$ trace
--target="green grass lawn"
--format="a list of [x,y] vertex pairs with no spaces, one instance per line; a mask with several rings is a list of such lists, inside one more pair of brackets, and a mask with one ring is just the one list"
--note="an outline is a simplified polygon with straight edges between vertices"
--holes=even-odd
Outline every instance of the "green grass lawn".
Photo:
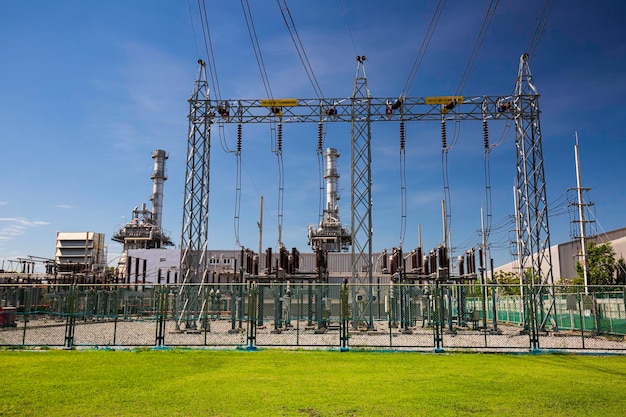
[[0,416],[361,416],[624,416],[626,412],[626,356],[447,354],[267,350],[254,352],[236,351],[171,350],[159,351],[62,351],[0,351]]

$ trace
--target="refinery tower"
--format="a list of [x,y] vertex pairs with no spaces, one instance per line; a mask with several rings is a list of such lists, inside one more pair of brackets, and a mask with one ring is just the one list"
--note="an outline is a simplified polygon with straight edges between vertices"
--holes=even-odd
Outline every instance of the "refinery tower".
[[164,183],[166,179],[165,162],[168,158],[166,151],[157,149],[152,156],[154,160],[154,171],[151,177],[153,182],[150,200],[152,204],[151,210],[147,209],[146,205],[144,202],[139,209],[138,205],[133,209],[131,221],[127,223],[116,231],[112,238],[112,240],[123,244],[123,258],[129,249],[157,249],[166,246],[174,246],[168,235],[162,228],[161,224],[162,218],[163,196]]

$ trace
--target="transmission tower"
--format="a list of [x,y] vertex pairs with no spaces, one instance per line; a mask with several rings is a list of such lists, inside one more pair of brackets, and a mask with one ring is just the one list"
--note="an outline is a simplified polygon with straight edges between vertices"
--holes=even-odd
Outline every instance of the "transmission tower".
[[207,270],[208,221],[209,207],[210,129],[213,115],[210,111],[208,85],[206,75],[206,67],[204,61],[198,60],[199,67],[193,91],[189,101],[189,112],[188,116],[189,124],[183,209],[180,268],[183,285],[179,294],[180,306],[178,312],[177,326],[184,319],[189,327],[195,328],[195,320],[198,312],[197,305],[198,297],[193,295],[197,287],[189,284],[196,284],[204,281]]
[[[371,170],[371,139],[370,104],[371,96],[368,87],[364,64],[366,56],[357,56],[357,68],[351,102],[351,209],[351,224],[352,236],[351,257],[353,282],[359,284],[369,284],[356,286],[353,299],[354,326],[366,321],[368,330],[373,326],[371,287],[373,280],[372,255],[372,221],[371,210],[372,202],[371,185],[372,181]],[[366,312],[369,312],[369,317],[365,320]],[[362,270],[358,270],[357,265],[361,265]]]
[[[529,328],[532,346],[538,347],[537,331],[544,328],[549,312],[554,306],[552,263],[548,222],[548,210],[540,125],[539,95],[533,81],[528,62],[528,54],[521,55],[513,107],[516,131],[516,162],[517,166],[516,187],[516,215],[519,221],[518,240],[520,273],[524,283],[530,285],[531,294],[527,298],[529,302],[526,317]],[[549,309],[544,309],[543,298],[547,288],[551,296]]]

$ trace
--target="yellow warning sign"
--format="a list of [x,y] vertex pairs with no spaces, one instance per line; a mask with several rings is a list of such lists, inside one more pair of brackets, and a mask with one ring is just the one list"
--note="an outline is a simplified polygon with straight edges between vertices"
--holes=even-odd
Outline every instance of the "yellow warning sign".
[[463,104],[463,96],[438,96],[436,97],[426,97],[425,99],[425,103],[428,104],[448,104],[452,102],[455,102],[455,104]]
[[261,106],[264,107],[284,107],[297,106],[299,101],[295,98],[285,98],[283,99],[262,99],[261,102]]

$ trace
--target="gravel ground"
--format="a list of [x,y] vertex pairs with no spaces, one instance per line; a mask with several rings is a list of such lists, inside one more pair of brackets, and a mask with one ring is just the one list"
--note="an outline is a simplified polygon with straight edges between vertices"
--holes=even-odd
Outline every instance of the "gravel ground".
[[[120,320],[114,321],[77,320],[74,333],[74,345],[88,347],[157,346],[156,321],[152,319],[132,320]],[[530,344],[529,335],[520,333],[520,327],[500,324],[497,332],[477,330],[464,327],[456,328],[452,331],[444,329],[440,346],[445,350],[456,351],[529,351]],[[313,348],[340,348],[340,334],[337,323],[332,323],[329,329],[324,332],[317,331],[314,326],[308,326],[306,321],[291,320],[291,325],[276,332],[272,320],[266,320],[263,326],[258,326],[255,346],[262,347]],[[165,322],[164,346],[207,347],[235,347],[248,345],[245,320],[240,329],[237,322],[234,329],[229,319],[209,320],[209,329],[186,329],[184,325],[178,330],[174,319]],[[354,348],[396,350],[433,350],[436,346],[432,328],[418,326],[405,332],[399,329],[389,329],[388,322],[377,322],[374,329],[367,331],[350,330],[348,346]],[[66,321],[41,316],[26,323],[18,320],[17,327],[0,328],[0,346],[65,346]],[[595,336],[589,332],[584,333],[564,332],[541,333],[539,339],[539,349],[573,351],[582,350],[626,353],[626,342],[620,338],[608,336]]]

